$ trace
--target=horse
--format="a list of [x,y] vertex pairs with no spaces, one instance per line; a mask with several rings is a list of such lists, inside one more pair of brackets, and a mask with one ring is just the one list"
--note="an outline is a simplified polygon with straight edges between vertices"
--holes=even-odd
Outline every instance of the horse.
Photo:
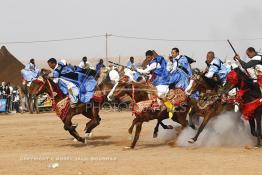
[[[65,95],[62,92],[59,88],[58,85],[54,83],[52,79],[47,76],[41,76],[36,80],[32,81],[30,92],[33,96],[43,92],[47,93],[51,97],[53,104],[53,106],[57,114],[62,121],[64,125],[64,129],[70,133],[76,140],[82,143],[86,143],[86,139],[91,135],[92,130],[100,124],[101,118],[99,114],[102,104],[105,100],[108,93],[113,86],[111,82],[107,78],[107,73],[103,68],[99,75],[97,82],[99,83],[96,87],[93,99],[87,104],[80,103],[75,107],[71,107],[69,98]],[[85,137],[81,137],[76,130],[77,124],[72,124],[72,118],[77,114],[82,114],[87,118],[92,119],[86,123],[85,132]]]
[[31,94],[30,92],[31,92],[30,88],[35,88],[31,86],[31,82],[23,82],[21,86],[19,86],[19,88],[21,99],[25,98],[25,104],[21,106],[26,106],[29,112],[32,114],[34,113],[34,109],[38,115],[39,114],[38,101],[38,95],[40,95],[40,93],[36,95]]
[[[248,115],[247,120],[249,121],[251,132],[252,135],[257,138],[257,142],[256,147],[261,147],[261,122],[262,108],[262,104],[261,100],[262,96],[261,91],[259,85],[254,83],[252,79],[250,78],[243,72],[238,68],[234,68],[229,74],[227,83],[230,87],[230,89],[234,88],[238,88],[239,90],[239,94],[241,94],[240,110],[244,116]],[[232,81],[231,75],[235,75],[234,76]]]
[[211,118],[213,118],[221,113],[226,109],[225,106],[229,109],[226,110],[228,110],[232,109],[232,104],[230,108],[222,99],[222,95],[227,86],[223,87],[220,87],[216,85],[212,84],[209,83],[202,73],[197,73],[192,76],[190,80],[190,83],[186,90],[186,92],[189,96],[193,93],[198,91],[200,93],[200,97],[199,101],[194,100],[193,102],[192,100],[192,107],[190,112],[189,113],[189,124],[192,128],[196,128],[195,127],[192,121],[195,118],[202,117],[204,118],[195,136],[187,142],[192,143],[196,142],[199,136]]
[[[135,126],[136,126],[135,135],[131,144],[128,148],[127,146],[126,149],[134,149],[139,138],[142,128],[143,122],[148,122],[152,120],[158,120],[157,126],[155,127],[154,134],[158,132],[158,126],[161,125],[167,129],[173,129],[168,126],[161,124],[161,120],[168,119],[168,111],[165,107],[164,109],[157,105],[157,106],[154,110],[154,105],[157,104],[157,100],[153,98],[156,97],[156,89],[151,85],[144,82],[138,82],[140,83],[133,82],[129,83],[127,78],[123,80],[118,84],[118,89],[114,90],[112,94],[113,97],[118,98],[125,95],[129,95],[133,100],[133,104],[132,111],[135,116],[129,129],[128,128],[128,133],[131,135]],[[188,123],[186,117],[190,108],[189,105],[185,105],[175,112],[172,120],[182,125],[182,129],[187,127]],[[147,105],[144,109],[143,105]]]

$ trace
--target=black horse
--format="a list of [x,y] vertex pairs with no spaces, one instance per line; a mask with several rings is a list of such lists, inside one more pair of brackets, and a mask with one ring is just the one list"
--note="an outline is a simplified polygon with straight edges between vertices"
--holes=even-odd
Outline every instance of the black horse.
[[[243,72],[238,68],[235,69],[231,71],[233,71],[237,74],[236,83],[233,85],[230,81],[226,81],[231,85],[231,88],[237,88],[245,91],[244,95],[242,96],[242,100],[243,104],[246,104],[255,100],[260,99],[262,98],[262,95],[258,84],[253,82],[253,79],[251,79]],[[262,109],[262,105],[261,105],[257,107],[256,108],[251,119],[249,119],[250,128],[251,130],[251,134],[256,137],[257,137],[257,142],[256,146],[259,147],[261,147],[261,121]]]

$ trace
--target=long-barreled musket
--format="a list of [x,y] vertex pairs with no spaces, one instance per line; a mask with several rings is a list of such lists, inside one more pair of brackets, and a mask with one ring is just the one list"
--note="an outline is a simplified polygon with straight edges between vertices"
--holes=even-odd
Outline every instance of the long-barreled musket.
[[227,40],[227,41],[235,54],[236,56],[237,54],[237,53],[230,41],[231,40]]
[[[227,41],[235,54],[235,56],[238,55],[232,44],[228,39]],[[248,73],[247,69],[243,68],[247,74],[249,76],[250,76],[249,71]],[[235,57],[234,60],[236,61]]]
[[110,61],[107,61],[110,63],[114,65],[124,67],[130,69],[129,67],[124,65],[120,64]]

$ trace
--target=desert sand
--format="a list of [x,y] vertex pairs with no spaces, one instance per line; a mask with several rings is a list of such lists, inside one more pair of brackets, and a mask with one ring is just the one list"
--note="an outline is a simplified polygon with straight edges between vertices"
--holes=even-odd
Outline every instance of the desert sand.
[[[74,175],[115,174],[113,175],[133,174],[138,175],[155,174],[160,175],[168,174],[172,175],[177,174],[195,174],[199,175],[204,174],[220,174],[227,175],[236,174],[240,175],[255,174],[262,174],[261,161],[262,163],[262,149],[246,149],[242,146],[226,147],[205,147],[189,148],[172,146],[167,144],[159,139],[153,139],[152,134],[155,121],[144,124],[139,142],[135,150],[124,150],[123,148],[131,143],[128,137],[127,130],[133,118],[130,112],[101,112],[102,120],[101,125],[95,129],[93,138],[89,140],[87,144],[76,143],[68,133],[63,130],[62,122],[58,119],[54,113],[46,113],[37,115],[23,114],[0,115],[0,175],[27,175],[31,174],[44,175],[63,175],[67,174]],[[73,121],[79,124],[78,131],[82,134],[87,119],[81,116],[76,116]]]

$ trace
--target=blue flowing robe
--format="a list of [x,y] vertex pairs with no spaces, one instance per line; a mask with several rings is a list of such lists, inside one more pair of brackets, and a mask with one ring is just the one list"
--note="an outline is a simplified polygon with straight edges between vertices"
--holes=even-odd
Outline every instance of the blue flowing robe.
[[[83,103],[89,103],[92,98],[93,97],[95,88],[97,83],[94,77],[92,76],[88,76],[85,74],[78,72],[74,72],[74,69],[71,67],[67,65],[64,65],[61,61],[60,63],[59,61],[58,66],[54,71],[54,78],[60,78],[73,83],[78,89],[79,91],[79,100]],[[66,84],[61,80],[59,79],[58,81],[58,85],[61,90],[64,93],[62,94],[68,95],[68,88]]]
[[152,71],[152,76],[154,77],[152,83],[154,86],[163,85],[169,85],[169,74],[166,68],[167,64],[166,60],[162,56],[158,56],[152,60],[149,64],[150,65],[154,63],[158,63],[156,64],[161,66],[157,66],[157,68],[153,70]]

